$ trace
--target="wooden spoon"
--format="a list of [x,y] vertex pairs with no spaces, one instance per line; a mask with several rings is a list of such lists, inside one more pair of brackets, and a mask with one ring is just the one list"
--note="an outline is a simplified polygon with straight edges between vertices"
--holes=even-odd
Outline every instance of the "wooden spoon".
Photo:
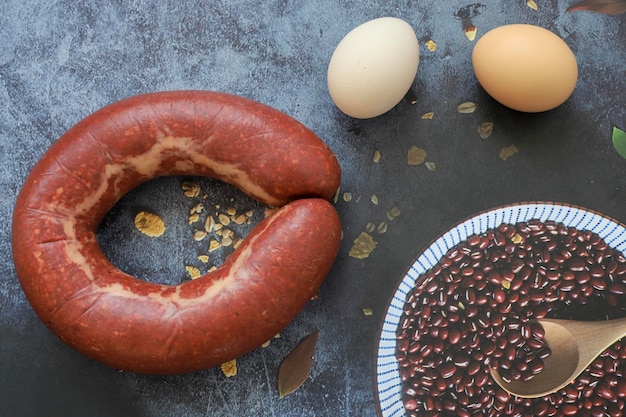
[[551,319],[541,319],[536,321],[545,329],[545,341],[553,353],[544,360],[545,368],[528,382],[517,380],[506,382],[502,380],[497,370],[492,369],[490,373],[496,383],[509,393],[518,397],[531,398],[541,397],[556,392],[574,380],[583,371],[603,352],[618,340],[626,336],[626,318],[602,321],[578,321]]

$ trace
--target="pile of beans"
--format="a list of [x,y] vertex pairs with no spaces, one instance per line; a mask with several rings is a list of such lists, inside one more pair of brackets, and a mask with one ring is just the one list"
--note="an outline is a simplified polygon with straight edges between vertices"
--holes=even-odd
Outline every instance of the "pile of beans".
[[473,235],[449,250],[435,266],[418,278],[415,288],[408,294],[397,332],[397,356],[402,384],[403,403],[408,417],[485,416],[622,416],[626,399],[626,339],[616,342],[573,382],[555,394],[535,399],[513,397],[494,383],[489,373],[490,368],[498,369],[503,378],[529,380],[543,369],[543,360],[552,353],[543,340],[543,329],[532,320],[543,317],[582,320],[604,320],[626,316],[626,257],[620,252],[612,249],[597,234],[549,221],[530,220],[513,225],[504,224],[479,235]]

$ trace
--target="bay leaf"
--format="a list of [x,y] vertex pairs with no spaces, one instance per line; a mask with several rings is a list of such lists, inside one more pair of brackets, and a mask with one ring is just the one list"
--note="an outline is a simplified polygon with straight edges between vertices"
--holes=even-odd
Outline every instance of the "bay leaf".
[[306,380],[310,373],[313,357],[317,342],[319,331],[316,330],[301,341],[296,348],[287,355],[283,360],[279,368],[278,379],[278,391],[281,398],[293,392],[301,386]]
[[611,15],[615,15],[620,14],[626,12],[626,0],[583,0],[571,6],[566,10],[567,12],[583,10],[591,11]]
[[614,126],[612,134],[612,139],[613,145],[616,150],[622,157],[626,159],[626,132]]

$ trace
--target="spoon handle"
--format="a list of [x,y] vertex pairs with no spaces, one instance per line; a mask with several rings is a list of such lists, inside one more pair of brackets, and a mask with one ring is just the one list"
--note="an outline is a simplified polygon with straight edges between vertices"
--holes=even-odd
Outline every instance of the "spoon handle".
[[618,340],[626,336],[626,318],[602,321],[587,321],[549,320],[545,320],[563,325],[577,341],[579,348],[579,362],[578,369],[583,369],[590,365],[597,356],[608,348]]

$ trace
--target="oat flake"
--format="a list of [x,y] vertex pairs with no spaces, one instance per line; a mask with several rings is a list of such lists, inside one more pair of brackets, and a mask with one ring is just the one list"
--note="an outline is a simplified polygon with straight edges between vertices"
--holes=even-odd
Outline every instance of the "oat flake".
[[386,215],[389,220],[393,220],[401,214],[400,210],[397,206],[395,207],[394,207],[387,212]]
[[483,122],[478,126],[477,131],[479,135],[482,139],[486,139],[490,137],[492,135],[493,131],[494,124],[491,122]]
[[197,183],[186,181],[182,183],[182,189],[185,196],[190,198],[197,197],[200,193],[200,187]]
[[220,364],[220,368],[223,374],[227,377],[232,377],[237,375],[237,366],[236,359]]
[[197,203],[197,204],[193,206],[190,210],[190,214],[198,214],[202,212],[204,208],[204,205],[201,203]]
[[219,221],[222,225],[226,226],[230,224],[230,219],[227,214],[220,213],[218,217]]
[[199,278],[202,275],[200,271],[197,267],[191,266],[185,266],[185,268],[192,280],[195,279]]
[[211,239],[209,243],[209,247],[207,251],[212,252],[220,248],[221,246],[220,242],[214,239]]
[[457,111],[460,113],[467,114],[474,113],[476,109],[476,104],[473,102],[469,101],[459,104],[457,107]]
[[158,237],[164,234],[166,228],[165,223],[162,218],[155,214],[150,212],[142,211],[136,214],[134,219],[134,223],[137,229],[144,234],[150,237]]
[[207,232],[203,230],[196,230],[193,235],[193,239],[196,241],[201,241],[207,236]]

